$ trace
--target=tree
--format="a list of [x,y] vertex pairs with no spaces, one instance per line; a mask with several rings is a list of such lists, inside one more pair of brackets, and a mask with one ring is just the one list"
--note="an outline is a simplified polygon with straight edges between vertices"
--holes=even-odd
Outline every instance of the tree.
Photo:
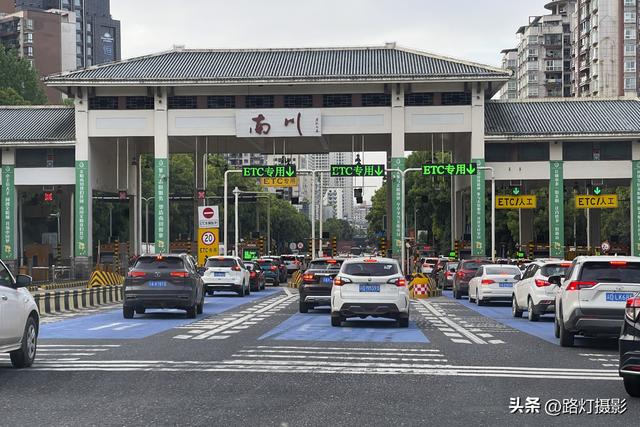
[[323,231],[328,232],[331,237],[335,237],[339,240],[352,240],[354,233],[353,229],[348,221],[342,219],[330,218],[324,222],[323,227]]
[[[5,105],[45,104],[47,101],[40,79],[36,71],[27,60],[18,56],[14,50],[7,50],[4,46],[0,45],[0,92],[0,104]],[[11,88],[13,92],[6,90]],[[15,97],[16,93],[19,97]]]

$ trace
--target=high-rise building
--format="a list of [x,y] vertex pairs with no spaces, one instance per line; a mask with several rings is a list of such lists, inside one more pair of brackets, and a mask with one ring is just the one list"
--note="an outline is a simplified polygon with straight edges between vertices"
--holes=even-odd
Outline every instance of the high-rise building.
[[78,68],[117,60],[121,59],[121,45],[120,22],[111,18],[109,0],[0,0],[0,13],[13,13],[18,11],[47,10],[53,9],[72,12],[75,16],[75,65]]
[[238,167],[252,165],[252,166],[259,165],[266,165],[266,155],[258,153],[227,153],[222,155],[227,162],[230,166]]
[[509,70],[513,73],[509,81],[503,85],[499,92],[499,99],[503,100],[516,99],[518,98],[518,80],[517,76],[518,64],[518,48],[513,48],[511,49],[505,49],[501,52],[503,55],[502,64],[502,68]]
[[[0,14],[0,41],[6,48],[14,50],[22,57],[29,61],[41,76],[76,69],[75,54],[76,45],[75,40],[75,16],[72,12],[57,10],[22,10],[7,14]],[[61,92],[51,88],[44,88],[50,103],[62,103]]]

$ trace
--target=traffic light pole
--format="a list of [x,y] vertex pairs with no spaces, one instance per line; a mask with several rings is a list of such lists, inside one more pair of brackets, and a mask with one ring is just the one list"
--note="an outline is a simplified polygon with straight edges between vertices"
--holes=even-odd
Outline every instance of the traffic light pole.
[[241,173],[242,171],[238,169],[229,169],[224,172],[224,191],[223,195],[224,201],[224,228],[223,232],[224,242],[224,249],[225,253],[222,255],[226,255],[228,252],[228,220],[227,222],[228,216],[228,175],[231,173]]
[[401,247],[401,265],[406,274],[407,270],[406,261],[406,255],[405,238],[406,240],[405,231],[405,221],[406,217],[405,212],[405,182],[406,174],[410,172],[417,172],[422,171],[422,168],[408,168],[403,170],[397,169],[386,169],[387,173],[391,172],[395,172],[401,174],[401,232],[402,236],[401,238],[402,242]]
[[495,239],[496,235],[495,230],[495,221],[496,217],[495,212],[495,194],[496,196],[495,187],[495,172],[493,167],[485,166],[479,166],[477,170],[489,170],[491,173],[491,203],[492,207],[491,218],[491,258],[494,263],[495,261],[495,256],[496,252],[495,243]]

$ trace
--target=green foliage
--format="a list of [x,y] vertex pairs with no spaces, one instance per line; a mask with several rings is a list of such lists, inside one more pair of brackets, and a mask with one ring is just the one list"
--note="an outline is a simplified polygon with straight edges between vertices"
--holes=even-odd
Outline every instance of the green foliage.
[[345,220],[341,219],[332,218],[325,221],[323,225],[323,232],[328,232],[331,237],[335,237],[339,240],[352,240],[354,235],[354,231],[349,222]]
[[[32,67],[28,61],[18,56],[15,51],[7,50],[4,46],[0,45],[0,90],[12,89],[14,92],[6,92],[3,96],[0,92],[0,105],[7,105],[38,104],[45,104],[47,101],[42,84],[36,70]],[[5,99],[14,103],[4,104]],[[19,95],[19,98],[15,98],[15,94]]]
[[24,98],[11,87],[0,87],[0,105],[6,105],[10,106],[17,105],[27,105],[28,103]]

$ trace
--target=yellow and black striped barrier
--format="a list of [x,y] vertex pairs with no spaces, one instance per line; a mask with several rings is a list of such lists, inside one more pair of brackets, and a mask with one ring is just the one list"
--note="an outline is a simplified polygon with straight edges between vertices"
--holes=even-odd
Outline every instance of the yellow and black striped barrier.
[[79,287],[83,287],[87,284],[86,280],[80,280],[78,281],[68,281],[57,283],[49,283],[35,284],[28,287],[29,291],[54,290],[65,289]]
[[96,287],[114,285],[121,285],[124,281],[124,277],[116,273],[98,270],[94,270],[92,273],[87,286],[90,289]]
[[122,301],[123,297],[123,286],[118,285],[116,286],[108,286],[92,289],[83,289],[55,291],[42,293],[34,295],[34,299],[38,307],[41,316],[98,307],[99,306]]
[[438,290],[434,279],[422,273],[418,273],[413,275],[412,279],[409,284],[410,298],[415,299],[421,299],[433,297],[442,295],[442,292],[439,288]]
[[299,288],[300,285],[302,281],[302,276],[303,274],[299,269],[292,274],[291,279],[289,283],[289,287],[294,288]]

